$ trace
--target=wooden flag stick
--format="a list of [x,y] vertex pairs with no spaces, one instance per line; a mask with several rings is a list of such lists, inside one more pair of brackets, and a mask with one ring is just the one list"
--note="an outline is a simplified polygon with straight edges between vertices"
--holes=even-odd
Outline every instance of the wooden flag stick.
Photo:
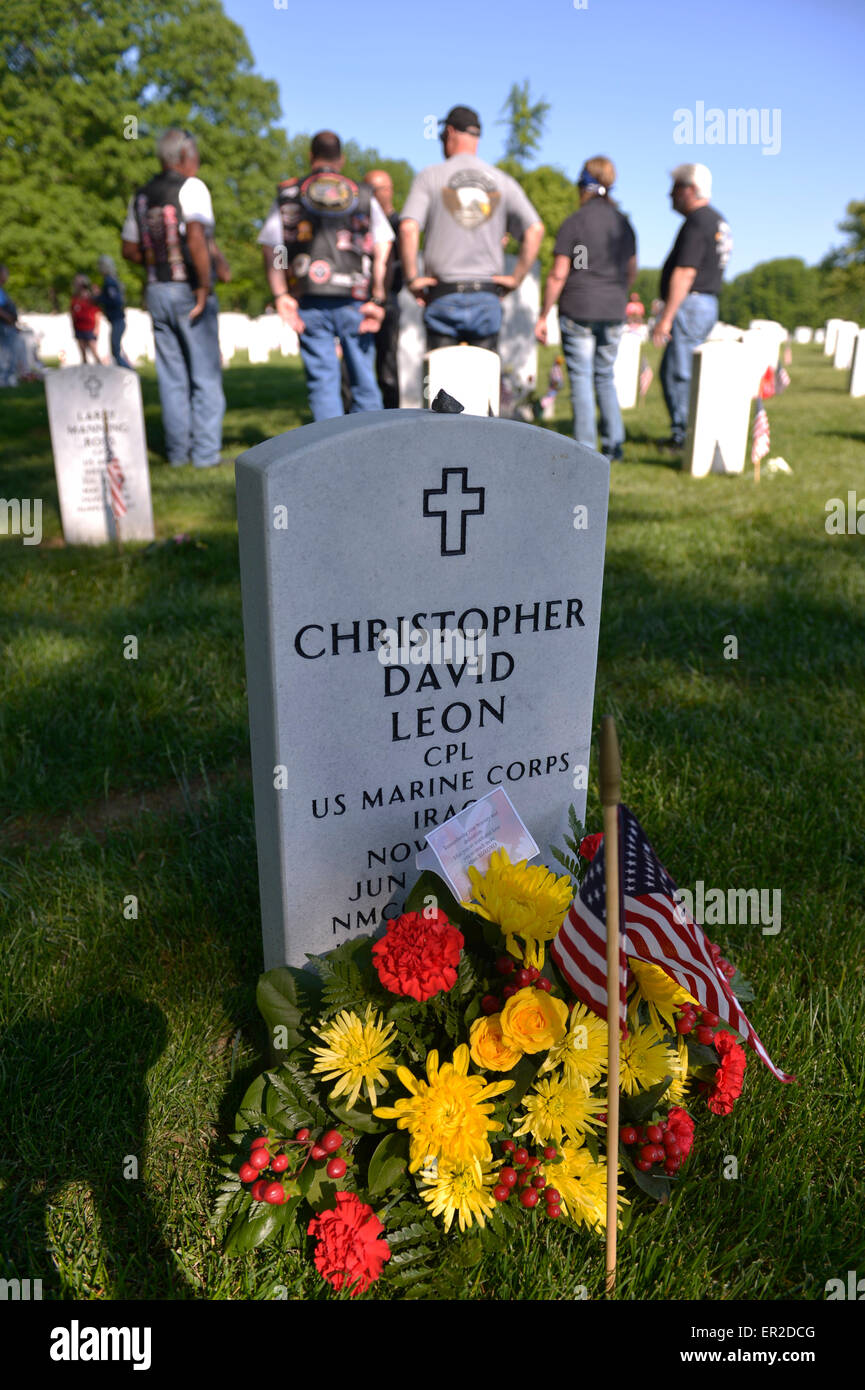
[[619,1015],[619,906],[620,902],[618,813],[621,779],[620,753],[614,717],[607,715],[602,718],[600,740],[600,787],[604,826],[606,920],[607,938],[607,1003],[608,1025],[606,1251],[606,1294],[611,1297],[615,1293],[616,1273],[619,1113],[619,1048],[620,1038]]

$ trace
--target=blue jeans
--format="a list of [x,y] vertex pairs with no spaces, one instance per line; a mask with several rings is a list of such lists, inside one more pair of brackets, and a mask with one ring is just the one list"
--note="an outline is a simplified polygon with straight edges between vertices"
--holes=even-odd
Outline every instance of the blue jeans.
[[17,384],[18,331],[15,326],[2,321],[0,325],[0,387],[13,386]]
[[496,351],[496,343],[502,320],[502,304],[498,295],[482,291],[443,295],[427,306],[423,313],[430,348],[447,344],[439,339],[455,344],[463,340],[471,345],[481,345]]
[[718,317],[718,300],[716,296],[692,292],[686,298],[676,314],[659,371],[660,380],[671,423],[671,436],[678,444],[683,442],[687,428],[693,351],[706,340]]
[[563,350],[568,370],[574,419],[574,436],[576,441],[596,450],[595,400],[600,414],[601,452],[610,458],[623,445],[625,436],[613,375],[619,344],[625,327],[623,323],[595,322],[576,322],[560,314],[560,328]]
[[383,409],[382,399],[375,375],[375,335],[370,333],[359,334],[359,326],[362,316],[360,301],[350,297],[304,296],[299,299],[299,314],[305,326],[299,337],[299,345],[306,375],[310,407],[315,421],[338,417],[344,414],[341,393],[341,367],[335,351],[334,339],[339,339],[351,386],[351,413]]
[[156,371],[161,403],[167,456],[170,463],[180,465],[191,460],[198,468],[219,464],[222,440],[222,423],[225,407],[218,336],[217,300],[215,295],[209,296],[204,313],[191,323],[188,316],[195,303],[195,295],[186,283],[158,282],[147,286],[146,301],[153,323]]
[[125,316],[110,320],[111,350],[114,361],[119,366],[132,369],[132,365],[122,352],[121,345],[126,326]]

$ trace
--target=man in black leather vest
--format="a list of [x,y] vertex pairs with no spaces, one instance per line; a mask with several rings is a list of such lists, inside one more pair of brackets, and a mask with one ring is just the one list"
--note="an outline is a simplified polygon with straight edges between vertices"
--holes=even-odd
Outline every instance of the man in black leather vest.
[[221,463],[222,420],[225,407],[218,336],[218,304],[212,290],[214,261],[219,261],[221,279],[229,278],[228,268],[214,244],[214,218],[209,189],[197,175],[200,163],[196,142],[187,132],[172,128],[160,138],[156,149],[163,169],[131,198],[121,235],[123,258],[146,267],[146,302],[153,324],[156,365],[168,461],[175,467],[191,461],[200,468]]
[[341,172],[344,161],[339,137],[325,130],[312,138],[309,174],[280,182],[276,198],[258,238],[276,309],[283,321],[298,333],[312,412],[315,421],[343,415],[340,363],[334,340],[340,343],[352,388],[352,412],[382,409],[382,399],[375,377],[374,335],[382,324],[385,309],[384,274],[393,232],[370,188],[355,183]]

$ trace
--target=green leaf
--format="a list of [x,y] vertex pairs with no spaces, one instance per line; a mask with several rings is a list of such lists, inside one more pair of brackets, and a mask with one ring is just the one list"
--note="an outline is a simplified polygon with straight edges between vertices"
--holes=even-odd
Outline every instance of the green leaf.
[[349,1174],[339,1181],[328,1178],[325,1163],[317,1164],[309,1161],[297,1180],[297,1184],[303,1197],[312,1208],[317,1211],[332,1209],[336,1206],[336,1190],[347,1190],[349,1183]]
[[711,1066],[714,1070],[718,1067],[720,1059],[717,1053],[713,1047],[696,1042],[686,1037],[689,1072],[700,1066]]
[[484,1253],[479,1231],[472,1230],[456,1242],[453,1255],[454,1263],[465,1269],[471,1268],[478,1264],[482,1258]]
[[732,991],[739,1003],[742,1004],[754,1001],[756,997],[754,989],[751,983],[744,977],[740,973],[738,968],[729,983]]
[[524,1055],[510,1072],[502,1074],[501,1080],[512,1079],[515,1083],[511,1090],[502,1095],[501,1101],[510,1110],[519,1104],[537,1076],[544,1057],[543,1053],[532,1055]]
[[379,1133],[387,1128],[387,1121],[376,1119],[367,1103],[359,1101],[354,1107],[350,1107],[341,1098],[338,1102],[329,1097],[328,1105],[331,1115],[343,1124],[363,1133]]
[[668,1089],[672,1081],[672,1076],[667,1075],[663,1080],[648,1090],[635,1096],[620,1096],[620,1121],[636,1124],[645,1124],[651,1115],[659,1101]]
[[379,1196],[388,1193],[398,1185],[407,1172],[409,1153],[409,1141],[406,1131],[392,1131],[383,1138],[376,1148],[369,1161],[367,1181],[367,1189],[371,1195]]
[[229,1230],[225,1245],[225,1255],[232,1256],[243,1254],[269,1240],[280,1228],[294,1220],[294,1212],[300,1199],[296,1197],[280,1206],[250,1202],[250,1206],[236,1217]]
[[660,1177],[637,1169],[626,1152],[623,1149],[620,1153],[620,1161],[624,1169],[629,1173],[640,1188],[655,1200],[662,1204],[668,1202],[670,1191],[670,1180],[665,1177]]
[[[282,1058],[307,1041],[302,1026],[306,1015],[317,1013],[320,1004],[321,988],[320,981],[309,972],[283,966],[263,974],[259,979],[256,994],[257,1005],[267,1025],[270,1042],[276,1057]],[[284,1045],[276,1046],[275,1031],[278,1027],[285,1030]]]

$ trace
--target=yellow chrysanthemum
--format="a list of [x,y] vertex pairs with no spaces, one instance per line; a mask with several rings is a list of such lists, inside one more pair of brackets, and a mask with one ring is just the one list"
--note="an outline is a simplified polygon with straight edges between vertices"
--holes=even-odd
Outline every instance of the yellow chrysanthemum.
[[673,1079],[663,1098],[664,1102],[673,1105],[681,1105],[684,1101],[687,1088],[688,1070],[688,1058],[686,1041],[684,1037],[678,1036],[674,1046],[667,1048],[667,1060],[666,1069]]
[[444,1216],[444,1231],[448,1231],[456,1214],[460,1230],[464,1231],[475,1222],[484,1227],[486,1219],[492,1214],[497,1204],[490,1190],[496,1180],[490,1164],[484,1162],[479,1168],[473,1163],[454,1163],[442,1162],[423,1170],[420,1176],[425,1185],[420,1191],[433,1216]]
[[[660,1035],[675,1029],[675,1013],[685,1002],[698,1003],[696,999],[682,987],[659,965],[629,957],[628,962],[635,981],[629,1004],[629,1017],[635,1024],[637,1005],[642,998],[648,1003],[650,1018],[653,1026]],[[661,1019],[666,1026],[662,1026]]]
[[[549,1185],[559,1191],[562,1209],[573,1221],[585,1224],[591,1229],[601,1233],[606,1229],[606,1186],[607,1168],[605,1162],[595,1162],[586,1148],[566,1144],[559,1149],[561,1161],[542,1165],[542,1171]],[[617,1190],[617,1209],[628,1202]]]
[[401,1067],[396,1070],[400,1081],[410,1093],[410,1097],[397,1100],[393,1107],[382,1107],[375,1110],[376,1117],[397,1120],[397,1128],[406,1129],[410,1132],[410,1171],[415,1172],[431,1158],[452,1164],[471,1163],[480,1174],[482,1163],[493,1158],[487,1133],[502,1129],[501,1124],[488,1118],[494,1107],[488,1102],[512,1088],[514,1080],[487,1082],[483,1076],[467,1074],[470,1057],[468,1045],[463,1044],[455,1050],[452,1063],[445,1063],[439,1068],[438,1051],[431,1051],[426,1058],[427,1081],[416,1079],[407,1068]]
[[561,1077],[552,1077],[536,1082],[532,1092],[524,1100],[525,1117],[521,1127],[514,1130],[515,1137],[531,1133],[536,1143],[550,1143],[561,1144],[564,1136],[575,1144],[581,1144],[587,1131],[596,1129],[599,1123],[596,1117],[605,1109],[605,1102],[584,1091],[582,1084],[571,1088]]
[[650,1025],[631,1030],[626,1038],[620,1039],[620,1089],[629,1095],[648,1089],[660,1082],[670,1071],[667,1050],[662,1039]]
[[376,1085],[386,1089],[389,1083],[384,1072],[396,1070],[396,1064],[386,1048],[396,1032],[394,1023],[385,1023],[368,1004],[363,1021],[353,1012],[343,1011],[327,1027],[312,1029],[327,1046],[310,1048],[318,1058],[311,1071],[322,1074],[328,1081],[338,1077],[337,1084],[330,1093],[332,1100],[348,1093],[348,1106],[354,1106],[364,1085],[371,1105],[375,1107],[377,1100]]
[[568,1029],[563,1039],[553,1045],[540,1069],[541,1074],[561,1065],[566,1083],[572,1087],[582,1086],[587,1091],[598,1083],[608,1069],[607,1046],[607,1023],[578,1002],[571,1011]]
[[[512,864],[506,851],[501,848],[492,854],[488,868],[482,876],[473,865],[468,871],[473,891],[473,901],[466,904],[475,913],[497,924],[505,934],[507,951],[530,967],[542,968],[544,960],[544,943],[557,935],[574,894],[569,876],[558,877],[543,866],[529,866],[526,859]],[[525,941],[525,954],[518,945],[517,936]]]

